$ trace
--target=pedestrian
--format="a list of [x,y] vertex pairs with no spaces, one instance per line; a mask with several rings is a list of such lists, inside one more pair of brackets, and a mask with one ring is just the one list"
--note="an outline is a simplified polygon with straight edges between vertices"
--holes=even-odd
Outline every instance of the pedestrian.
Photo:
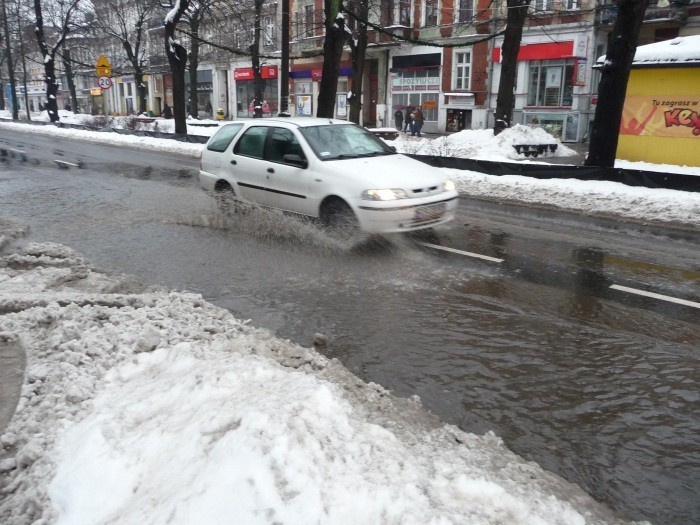
[[70,103],[71,102],[67,102],[65,105],[65,110],[68,111],[72,111],[72,107]]
[[421,106],[419,105],[412,114],[412,118],[411,135],[421,137],[421,130],[424,122],[424,118]]
[[395,122],[395,126],[398,131],[402,131],[403,119],[403,112],[399,109],[398,108],[394,114]]
[[212,105],[210,101],[207,101],[205,108],[205,110],[208,116],[212,116]]
[[411,113],[412,115],[412,109],[410,106],[406,106],[405,110],[404,119],[404,132],[408,132],[411,126],[412,118]]
[[166,119],[170,119],[174,116],[170,107],[167,103],[165,103],[163,109],[162,113],[161,115]]

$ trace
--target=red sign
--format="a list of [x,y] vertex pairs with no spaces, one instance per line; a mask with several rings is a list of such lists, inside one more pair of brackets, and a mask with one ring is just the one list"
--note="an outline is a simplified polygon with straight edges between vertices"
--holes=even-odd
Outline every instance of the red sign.
[[[547,60],[572,57],[573,53],[574,41],[564,41],[562,42],[552,42],[544,43],[524,44],[520,46],[517,61],[543,60]],[[492,61],[498,63],[501,61],[501,47],[494,47],[492,53]]]
[[[234,71],[234,80],[254,80],[254,75],[253,68],[235,68]],[[261,79],[273,79],[278,78],[278,66],[261,66]]]
[[322,78],[322,69],[316,69],[311,71],[312,79],[314,81],[320,81]]

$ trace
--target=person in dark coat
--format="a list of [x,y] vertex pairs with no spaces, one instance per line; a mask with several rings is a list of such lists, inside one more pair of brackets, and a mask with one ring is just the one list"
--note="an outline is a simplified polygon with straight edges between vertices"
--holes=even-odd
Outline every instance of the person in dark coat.
[[411,114],[412,112],[412,108],[408,105],[405,109],[404,120],[404,132],[406,132],[410,129],[412,122],[412,118]]
[[169,119],[173,118],[173,114],[171,109],[167,103],[165,103],[163,109],[162,114],[161,114],[165,119]]
[[395,126],[398,131],[402,131],[403,119],[403,112],[399,109],[398,108],[394,114],[395,122]]

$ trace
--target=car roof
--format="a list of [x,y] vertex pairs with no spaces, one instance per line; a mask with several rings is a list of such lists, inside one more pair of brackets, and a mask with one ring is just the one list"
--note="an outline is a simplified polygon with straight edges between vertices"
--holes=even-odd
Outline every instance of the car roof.
[[226,124],[261,124],[276,123],[289,124],[301,127],[305,127],[329,125],[350,124],[354,124],[346,120],[332,119],[312,117],[272,117],[274,118],[254,119],[247,119],[244,121],[234,121]]

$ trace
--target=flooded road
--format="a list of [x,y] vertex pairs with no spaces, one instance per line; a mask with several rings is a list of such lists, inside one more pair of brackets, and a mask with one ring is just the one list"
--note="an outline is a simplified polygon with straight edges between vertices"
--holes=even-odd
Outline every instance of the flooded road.
[[392,238],[390,243],[367,243],[364,250],[345,251],[312,225],[262,210],[223,220],[187,168],[115,165],[65,171],[43,161],[39,165],[8,159],[0,168],[0,214],[26,221],[31,231],[24,241],[52,241],[69,245],[109,272],[133,274],[144,283],[192,291],[279,336],[309,347],[316,332],[326,334],[329,344],[320,351],[338,359],[364,380],[377,382],[400,396],[419,395],[427,409],[465,430],[481,434],[490,430],[502,437],[510,449],[575,483],[626,518],[687,525],[700,521],[697,492],[700,481],[698,390],[700,331],[697,308],[627,294],[610,288],[612,284],[646,289],[696,302],[700,301],[700,247],[697,232],[669,231],[486,203],[463,201],[457,221],[427,243],[502,258],[501,264],[444,252],[403,237]]

